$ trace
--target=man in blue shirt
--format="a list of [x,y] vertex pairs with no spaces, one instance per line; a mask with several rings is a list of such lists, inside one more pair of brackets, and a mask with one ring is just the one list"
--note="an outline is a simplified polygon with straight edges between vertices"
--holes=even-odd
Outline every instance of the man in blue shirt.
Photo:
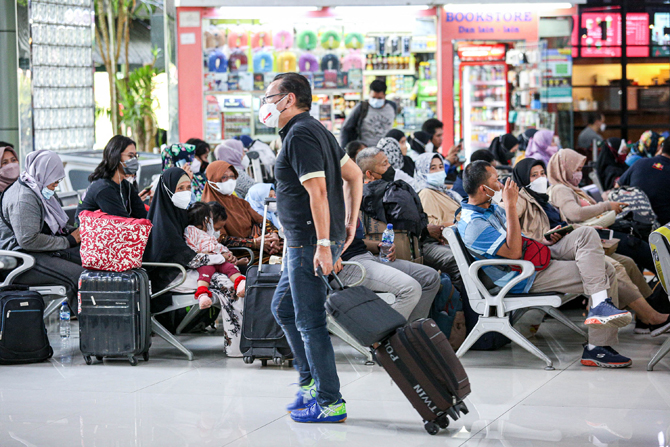
[[[546,269],[534,272],[532,276],[515,285],[512,293],[557,291],[564,293],[584,293],[591,296],[591,309],[585,322],[589,327],[589,344],[585,347],[581,362],[585,366],[624,367],[632,365],[631,360],[619,354],[610,346],[617,342],[617,330],[630,322],[632,318],[630,312],[620,310],[615,306],[618,302],[616,273],[611,264],[605,262],[604,251],[601,257],[592,257],[590,263],[576,262],[574,253],[565,253],[560,260],[553,259]],[[469,198],[463,201],[461,217],[457,228],[466,246],[476,258],[522,260],[524,256],[524,242],[516,206],[518,195],[518,186],[509,178],[504,186],[498,181],[496,169],[489,162],[477,161],[466,167],[463,177],[463,187]],[[507,266],[489,266],[484,270],[497,286],[503,286],[520,274]],[[555,235],[550,241],[542,240],[543,244],[551,246],[561,239]],[[500,205],[504,201],[507,213]]]
[[666,139],[663,144],[661,153],[653,158],[641,158],[623,174],[618,181],[618,185],[623,186],[634,186],[640,188],[649,198],[652,208],[656,214],[659,222],[663,225],[670,223],[670,201],[667,194],[670,190],[670,139]]

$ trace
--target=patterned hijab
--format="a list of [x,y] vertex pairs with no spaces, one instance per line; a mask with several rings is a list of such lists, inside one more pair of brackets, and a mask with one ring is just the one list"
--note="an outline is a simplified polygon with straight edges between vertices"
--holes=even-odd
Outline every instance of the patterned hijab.
[[594,200],[580,188],[572,183],[573,175],[579,167],[583,166],[586,161],[586,157],[571,149],[563,149],[553,155],[549,161],[547,169],[547,176],[550,184],[555,185],[562,184],[568,187],[591,204],[595,204]]
[[377,144],[377,148],[381,149],[386,155],[390,164],[396,171],[401,170],[404,166],[404,159],[398,142],[396,139],[389,137],[381,138]]
[[427,176],[430,172],[430,166],[434,158],[439,158],[442,163],[445,163],[443,156],[438,153],[424,153],[419,156],[415,162],[416,171],[415,172],[416,190],[419,191],[427,188],[443,193],[459,203],[461,202],[462,198],[459,194],[451,190],[445,185],[439,187],[432,185],[427,182]]
[[56,153],[46,150],[40,150],[29,153],[25,160],[25,169],[20,176],[20,180],[28,186],[41,200],[44,209],[45,217],[45,221],[54,235],[62,233],[68,221],[68,217],[62,208],[57,198],[53,195],[49,200],[45,199],[41,192],[44,187],[62,179],[65,177],[65,173],[62,161]]
[[[182,168],[184,162],[191,164],[194,162],[196,145],[177,143],[179,144],[165,145],[161,147],[162,168],[163,172],[170,168],[177,167]],[[193,173],[192,184],[192,192],[194,193],[196,202],[200,200],[207,180],[204,174],[197,172],[199,173]]]

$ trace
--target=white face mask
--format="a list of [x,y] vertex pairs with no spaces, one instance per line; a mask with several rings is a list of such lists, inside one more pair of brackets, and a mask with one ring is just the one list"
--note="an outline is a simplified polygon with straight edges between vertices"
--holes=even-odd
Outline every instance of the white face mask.
[[528,188],[535,192],[539,194],[544,194],[547,192],[548,186],[548,182],[547,177],[539,177],[534,180],[528,185]]
[[276,128],[279,123],[279,117],[282,112],[287,109],[279,111],[276,105],[283,100],[287,95],[287,94],[275,103],[268,103],[261,105],[259,110],[258,117],[259,121],[268,127],[272,128]]
[[274,202],[269,204],[268,205],[268,212],[276,213],[277,211],[277,206],[276,202]]
[[488,193],[487,195],[491,200],[493,203],[498,204],[502,202],[502,190],[497,191],[485,185],[484,186],[484,187],[494,192],[493,196],[488,196]]
[[606,129],[606,124],[604,123],[603,122],[600,126],[601,133],[602,131],[603,133]]
[[431,140],[425,145],[425,149],[426,153],[433,153],[434,151],[434,145]]
[[241,164],[244,170],[246,170],[250,164],[250,160],[248,156],[246,155],[245,154],[241,161]]
[[368,102],[371,107],[377,109],[383,107],[385,103],[385,99],[375,98],[371,98],[373,97],[369,98]]
[[216,238],[218,240],[220,236],[220,231],[215,231],[213,225],[212,221],[210,218],[207,222],[207,234],[212,237]]
[[234,191],[236,187],[236,179],[231,179],[224,182],[209,182],[213,187],[224,195],[231,195]]
[[625,140],[622,139],[620,146],[618,150],[618,154],[621,155],[627,154],[629,151]]
[[171,200],[175,207],[186,210],[191,202],[191,190],[184,191],[178,192],[172,195]]
[[578,186],[582,179],[583,175],[581,171],[578,171],[573,173],[571,182],[574,186]]

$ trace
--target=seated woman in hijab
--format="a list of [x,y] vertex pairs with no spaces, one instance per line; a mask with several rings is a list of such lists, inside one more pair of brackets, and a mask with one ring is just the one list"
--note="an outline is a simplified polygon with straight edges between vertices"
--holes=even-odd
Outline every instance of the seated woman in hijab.
[[56,153],[44,150],[28,153],[25,162],[25,169],[21,174],[19,180],[6,189],[2,196],[0,227],[0,249],[27,252],[35,258],[35,266],[14,280],[14,284],[35,285],[61,285],[65,287],[70,308],[74,313],[78,287],[78,279],[83,270],[79,253],[80,231],[67,226],[68,218],[55,195],[56,188],[65,175],[62,161]]
[[[550,203],[547,193],[547,180],[544,161],[532,159],[523,159],[515,166],[513,172],[513,179],[519,186],[517,209],[522,232],[525,236],[549,245],[553,258],[560,260],[575,260],[588,263],[591,256],[603,256],[602,245],[597,237],[588,237],[588,232],[595,232],[595,229],[574,225],[576,229],[556,242],[551,244],[544,238],[544,234],[555,228],[567,225],[558,209]],[[660,313],[653,309],[646,300],[653,293],[644,277],[631,258],[616,253],[606,257],[606,261],[613,265],[617,273],[619,297],[620,302],[636,311],[637,317],[645,324],[651,324],[656,329],[667,325],[668,315]],[[541,321],[541,317],[536,323]]]
[[245,154],[243,142],[233,139],[225,140],[225,141],[216,147],[215,152],[215,156],[217,160],[226,162],[233,166],[238,175],[235,190],[236,195],[241,198],[245,197],[249,190],[256,182],[245,172],[250,162],[249,158]]
[[650,158],[656,156],[661,150],[665,138],[654,131],[648,130],[642,134],[637,144],[633,145],[631,150],[627,157],[625,162],[628,166],[632,166],[637,161],[643,158]]
[[0,192],[1,193],[17,180],[20,172],[20,168],[17,154],[11,146],[0,147]]
[[[267,183],[259,183],[251,187],[245,199],[251,206],[254,211],[263,216],[265,209],[265,198],[275,198],[276,196],[274,185]],[[276,202],[268,204],[268,210],[267,219],[273,224],[275,228],[279,229],[283,228],[277,215],[277,209]]]
[[179,144],[165,145],[161,148],[162,168],[163,171],[173,167],[177,167],[184,170],[191,180],[192,202],[200,201],[207,180],[204,174],[197,172],[193,172],[191,165],[195,160],[196,146],[191,144],[187,144],[177,143]]
[[391,129],[385,136],[396,140],[399,144],[401,152],[403,156],[403,165],[402,170],[412,177],[414,176],[415,169],[414,160],[407,155],[409,146],[408,142],[407,137],[404,132],[398,129]]
[[600,152],[597,159],[596,170],[599,179],[604,190],[603,192],[612,189],[621,175],[628,169],[628,165],[625,163],[627,155],[630,151],[624,140],[620,138],[612,137],[604,141],[601,145]]
[[496,167],[507,166],[511,165],[511,161],[516,155],[519,145],[519,140],[511,134],[505,134],[498,137],[495,137],[489,147],[489,151],[493,154],[494,158],[497,163]]
[[422,131],[418,131],[413,134],[413,136],[408,138],[408,140],[410,147],[407,154],[412,160],[416,161],[419,155],[427,152],[431,153],[435,152],[433,144],[431,140],[432,138],[430,134]]
[[204,175],[207,167],[209,164],[209,160],[208,158],[211,151],[210,145],[203,140],[196,138],[191,138],[186,141],[187,144],[195,145],[195,155],[194,160],[192,164],[192,171]]
[[[263,221],[262,216],[252,208],[248,202],[234,194],[238,177],[238,172],[232,165],[224,161],[215,161],[208,166],[206,174],[209,179],[202,196],[202,202],[208,202],[215,201],[223,205],[229,215],[224,227],[221,231],[221,243],[228,247],[247,247],[259,253],[261,238],[260,227]],[[277,234],[278,229],[269,221],[266,225],[266,233],[264,249],[264,255],[280,254],[282,249],[282,242]]]
[[83,210],[94,211],[98,210],[111,215],[129,218],[146,218],[147,212],[136,188],[128,181],[137,173],[139,165],[137,157],[135,142],[131,139],[122,135],[116,135],[110,139],[103,152],[103,158],[101,162],[89,177],[90,184],[82,201],[77,208],[76,216]]
[[416,184],[414,178],[414,174],[410,175],[404,171],[404,158],[398,142],[394,138],[384,137],[379,140],[377,147],[383,151],[386,155],[390,164],[389,169],[393,169],[394,173],[394,181],[403,180],[416,190],[417,190]]
[[[561,219],[569,223],[580,223],[606,212],[612,210],[619,214],[627,203],[605,201],[598,203],[578,186],[582,178],[582,169],[586,161],[586,157],[571,149],[563,149],[551,157],[548,166],[548,178],[551,185],[548,189],[549,199],[552,205],[560,211]],[[642,271],[646,269],[651,271],[655,269],[648,243],[633,236],[625,233],[614,231],[614,237],[620,239],[616,252],[625,256],[632,258]]]
[[545,165],[553,155],[558,152],[559,148],[553,142],[554,135],[552,131],[546,130],[538,130],[529,140],[525,155],[528,158],[532,158],[544,161]]
[[[222,254],[198,254],[189,247],[183,237],[188,221],[187,209],[191,200],[192,180],[182,168],[168,168],[160,176],[148,215],[153,225],[144,255],[144,262],[178,263],[188,270],[187,281],[194,292],[197,288],[198,268],[207,265],[217,265],[226,262]],[[212,294],[212,301],[221,303],[224,314],[224,332],[229,342],[225,352],[230,356],[237,356],[239,352],[239,335],[241,331],[241,305],[237,300],[234,290],[234,284],[226,275],[216,274],[212,276],[209,288]],[[153,290],[161,290],[178,277],[177,270],[156,268],[150,272]],[[153,311],[171,304],[159,298],[165,306],[152,306]]]

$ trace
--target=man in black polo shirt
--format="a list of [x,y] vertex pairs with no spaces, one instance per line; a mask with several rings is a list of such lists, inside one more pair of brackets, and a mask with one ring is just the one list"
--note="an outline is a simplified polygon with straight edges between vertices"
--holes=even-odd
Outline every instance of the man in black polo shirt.
[[327,292],[324,282],[315,273],[319,267],[326,276],[332,272],[334,263],[353,240],[362,196],[362,174],[358,167],[340,147],[333,135],[317,120],[309,115],[312,97],[310,85],[305,77],[295,73],[278,74],[268,87],[259,112],[259,120],[267,126],[281,128],[282,147],[275,164],[277,207],[286,237],[287,248],[286,265],[273,299],[272,312],[284,331],[293,352],[295,364],[300,376],[300,387],[295,401],[287,407],[293,420],[300,422],[343,422],[347,417],[345,403],[341,398],[333,348],[326,324],[325,303]]

